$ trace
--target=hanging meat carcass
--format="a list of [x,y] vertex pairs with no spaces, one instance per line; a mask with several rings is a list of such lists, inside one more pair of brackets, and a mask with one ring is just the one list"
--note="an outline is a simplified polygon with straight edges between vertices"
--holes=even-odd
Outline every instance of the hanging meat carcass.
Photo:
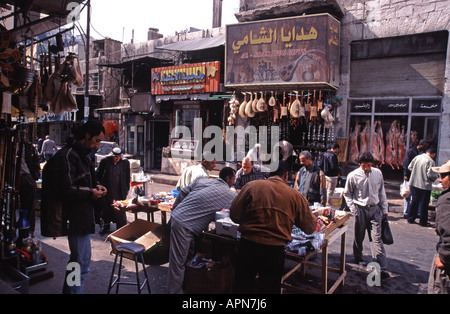
[[370,137],[370,120],[368,120],[367,119],[366,124],[363,129],[359,135],[360,142],[359,151],[362,152],[367,152],[369,151]]
[[358,141],[359,131],[361,126],[358,124],[356,124],[354,130],[350,133],[349,142],[349,158],[348,163],[351,164],[357,165],[358,163],[358,158],[359,152]]
[[[53,73],[46,84],[44,93],[49,103],[51,111],[56,114],[60,114],[66,111],[77,110],[77,104],[70,91],[70,82],[77,86],[81,86],[83,82],[81,71],[79,64],[78,57],[70,52],[64,62],[59,66],[58,70]],[[75,58],[77,61],[77,65],[75,65]]]
[[374,123],[372,141],[372,153],[374,160],[374,165],[378,167],[381,165],[381,160],[380,141],[381,141],[380,137],[378,133],[379,123],[378,125],[379,121],[375,121]]
[[397,120],[394,120],[392,123],[390,128],[386,135],[386,149],[385,160],[386,164],[392,167],[392,169],[399,169],[397,153],[397,145],[399,132],[397,126]]
[[380,148],[379,146],[380,154],[380,161],[382,166],[385,162],[385,145],[383,131],[381,121],[379,120],[377,124],[378,124],[377,135],[378,133],[379,142]]
[[405,157],[406,151],[406,143],[407,139],[406,135],[405,126],[403,125],[402,124],[401,129],[402,130],[399,137],[398,138],[398,162],[400,167],[403,167],[403,161]]

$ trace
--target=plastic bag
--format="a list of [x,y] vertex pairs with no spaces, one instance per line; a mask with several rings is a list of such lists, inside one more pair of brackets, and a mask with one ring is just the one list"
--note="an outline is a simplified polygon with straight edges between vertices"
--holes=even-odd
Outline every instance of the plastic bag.
[[410,192],[409,183],[408,181],[404,181],[400,186],[400,196],[403,198],[407,198],[409,197],[411,193]]
[[381,235],[383,243],[387,245],[390,245],[394,243],[393,236],[390,229],[389,224],[387,219],[383,219],[381,223]]

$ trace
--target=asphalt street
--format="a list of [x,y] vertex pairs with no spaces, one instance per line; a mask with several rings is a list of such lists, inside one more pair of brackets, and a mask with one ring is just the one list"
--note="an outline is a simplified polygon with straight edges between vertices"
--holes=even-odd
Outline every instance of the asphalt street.
[[[364,266],[352,264],[353,218],[348,221],[348,230],[346,240],[346,269],[347,273],[344,286],[335,292],[339,294],[419,294],[426,293],[428,277],[438,238],[433,228],[425,228],[416,224],[411,225],[404,219],[400,209],[403,205],[403,199],[389,199],[390,212],[389,221],[395,241],[393,245],[385,246],[387,255],[388,269],[391,277],[382,281],[380,286],[368,285],[367,281],[370,271]],[[37,229],[35,235],[42,243],[42,250],[46,254],[48,262],[48,270],[53,271],[54,277],[31,284],[29,288],[29,294],[61,294],[65,270],[69,252],[67,238],[63,237],[54,239],[41,237],[39,227],[39,217],[37,217]],[[97,233],[92,235],[92,259],[90,273],[85,284],[84,294],[106,294],[114,259],[114,255],[110,254],[111,246],[109,242],[105,242],[106,236]],[[150,265],[146,267],[150,279],[151,291],[154,294],[167,294],[167,284],[166,279],[168,264],[154,266]],[[339,262],[340,242],[339,240],[329,246],[329,265],[337,267]],[[316,270],[308,268],[306,279],[298,279],[302,285],[319,286],[319,278]],[[130,280],[134,278],[135,268],[133,261],[125,259],[123,275]],[[173,185],[160,184],[154,183],[152,192],[169,192],[173,189]],[[364,258],[367,263],[371,263],[370,244],[366,237],[364,244]],[[132,294],[136,293],[136,287],[128,286],[121,286],[119,292]],[[128,221],[134,221],[134,214],[128,214]],[[156,222],[160,222],[160,215],[156,212],[155,217]],[[287,270],[292,266],[291,261],[286,261]],[[140,213],[139,218],[146,219],[146,214]],[[329,274],[331,286],[334,274]],[[298,280],[293,275],[293,281]],[[431,225],[435,222],[431,220]]]

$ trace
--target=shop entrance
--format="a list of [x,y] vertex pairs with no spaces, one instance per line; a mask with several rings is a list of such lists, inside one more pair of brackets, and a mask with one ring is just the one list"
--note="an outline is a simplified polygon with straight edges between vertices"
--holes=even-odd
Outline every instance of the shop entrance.
[[378,98],[366,99],[350,99],[350,117],[348,150],[347,163],[351,165],[357,165],[358,154],[363,151],[370,151],[374,157],[376,166],[382,169],[384,174],[395,179],[402,179],[403,160],[407,149],[417,145],[421,139],[427,140],[429,144],[437,149],[439,155],[439,133],[441,104],[442,100],[438,98],[412,98],[382,99]]
[[146,158],[146,167],[148,170],[153,169],[161,170],[162,153],[163,147],[169,146],[170,125],[169,121],[147,121],[147,130],[146,139],[147,137],[145,160]]

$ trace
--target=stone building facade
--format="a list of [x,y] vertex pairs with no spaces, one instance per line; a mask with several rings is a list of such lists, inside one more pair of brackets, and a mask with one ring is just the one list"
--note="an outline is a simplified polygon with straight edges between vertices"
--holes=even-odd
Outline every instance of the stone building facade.
[[[336,132],[338,136],[349,137],[356,124],[368,118],[372,126],[377,120],[381,120],[386,124],[383,135],[387,136],[389,124],[398,122],[397,129],[400,133],[400,126],[404,127],[408,145],[414,142],[413,131],[419,126],[418,137],[428,137],[438,148],[437,164],[441,164],[450,159],[450,85],[447,79],[450,73],[448,32],[450,27],[449,10],[449,2],[445,0],[339,0],[333,1],[311,0],[300,1],[284,0],[240,0],[240,12],[235,15],[240,22],[327,12],[339,19],[341,24],[340,47],[340,85],[336,93],[342,97],[342,104],[336,112]],[[365,111],[352,111],[356,106],[363,103],[371,108]],[[390,110],[389,108],[402,106],[404,110]],[[426,111],[433,106],[432,112]]]

